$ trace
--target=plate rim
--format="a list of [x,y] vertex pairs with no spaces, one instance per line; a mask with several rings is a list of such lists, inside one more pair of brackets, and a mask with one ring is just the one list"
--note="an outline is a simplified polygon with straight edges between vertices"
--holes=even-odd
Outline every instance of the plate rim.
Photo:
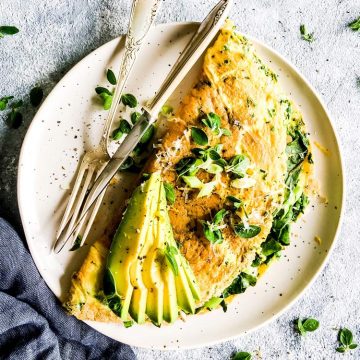
[[[152,350],[160,350],[166,352],[174,350],[184,350],[193,349],[206,346],[210,346],[235,339],[258,330],[276,320],[298,302],[303,295],[307,292],[314,283],[327,264],[338,241],[339,235],[342,227],[346,201],[346,177],[342,152],[343,147],[333,121],[331,113],[325,104],[320,94],[309,81],[305,75],[294,64],[278,51],[257,38],[249,35],[247,33],[238,31],[256,45],[258,45],[273,53],[293,71],[295,72],[311,91],[322,108],[327,118],[333,133],[339,159],[341,186],[341,198],[340,211],[338,217],[338,224],[332,241],[324,258],[316,271],[308,282],[303,287],[300,292],[277,312],[264,321],[247,331],[240,332],[235,335],[219,337],[218,339],[209,341],[202,341],[194,345],[180,345],[180,347],[175,347],[170,345],[165,348],[156,346],[155,347],[140,345],[133,343],[122,343],[140,348]],[[31,138],[32,133],[38,120],[40,109],[50,101],[51,95],[59,86],[60,82],[64,79],[67,78],[80,67],[87,57],[102,48],[108,46],[112,42],[119,41],[127,34],[122,34],[96,48],[85,55],[74,65],[65,74],[52,89],[43,102],[33,118],[27,130],[21,146],[18,163],[17,180],[17,200],[21,221],[29,251],[37,269],[42,278],[53,294],[57,298],[49,285],[45,280],[39,268],[40,261],[36,255],[36,250],[33,242],[28,240],[28,234],[30,234],[25,218],[24,202],[21,188],[23,181],[23,168],[21,164]],[[155,24],[154,28],[182,26],[183,25],[200,25],[200,22],[192,21],[181,21]],[[101,332],[93,327],[90,321],[78,320],[84,322],[96,331]],[[116,339],[112,340],[122,342]]]

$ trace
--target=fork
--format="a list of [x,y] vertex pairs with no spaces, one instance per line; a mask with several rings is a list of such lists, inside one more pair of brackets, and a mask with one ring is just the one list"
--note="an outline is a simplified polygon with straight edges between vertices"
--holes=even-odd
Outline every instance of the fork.
[[[105,192],[99,197],[86,217],[80,219],[79,225],[76,232],[71,235],[71,230],[78,218],[82,205],[84,199],[89,189],[95,181],[97,177],[103,170],[110,158],[111,154],[109,139],[110,131],[115,118],[121,95],[132,68],[136,60],[143,42],[151,26],[154,22],[160,1],[161,0],[133,0],[128,30],[125,43],[125,50],[121,64],[117,83],[113,97],[112,102],[104,127],[103,133],[98,146],[95,150],[89,151],[84,154],[77,175],[68,203],[56,235],[56,243],[64,230],[67,226],[67,236],[72,235],[73,245],[78,237],[80,240],[77,245],[82,246],[88,235],[102,201]],[[79,237],[81,230],[87,222],[81,237]]]

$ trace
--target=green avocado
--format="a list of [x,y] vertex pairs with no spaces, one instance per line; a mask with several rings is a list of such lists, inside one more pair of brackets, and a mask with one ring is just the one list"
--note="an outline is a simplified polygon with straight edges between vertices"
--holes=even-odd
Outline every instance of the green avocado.
[[[133,299],[134,284],[131,280],[130,269],[137,269],[133,265],[136,261],[144,245],[152,214],[149,210],[153,204],[158,202],[158,198],[160,182],[158,177],[152,176],[147,181],[136,188],[114,237],[107,260],[107,265],[106,278],[104,282],[106,284],[110,281],[113,286],[104,287],[104,292],[108,297],[120,299],[121,308],[120,312],[120,316],[125,322],[128,318],[128,314],[130,303],[132,299],[140,301],[139,292],[136,292]],[[131,313],[135,314],[133,305]]]
[[[178,318],[180,309],[187,313],[195,313],[195,301],[200,298],[200,292],[190,266],[178,250],[174,237],[167,209],[167,203],[165,189],[159,173],[153,173],[149,178],[135,190],[113,240],[107,262],[104,283],[104,291],[107,297],[109,306],[124,322],[130,317],[141,325],[148,317],[156,326],[161,326],[163,321],[172,323]],[[173,249],[170,255],[166,250],[169,246]]]

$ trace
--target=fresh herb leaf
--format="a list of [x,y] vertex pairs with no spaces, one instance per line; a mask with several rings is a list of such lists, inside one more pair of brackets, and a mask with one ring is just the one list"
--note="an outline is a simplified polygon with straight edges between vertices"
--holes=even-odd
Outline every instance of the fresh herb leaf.
[[8,116],[7,121],[7,122],[10,127],[14,129],[18,129],[22,124],[23,120],[23,117],[21,113],[15,108],[14,107]]
[[114,140],[118,140],[121,139],[122,135],[123,137],[123,132],[119,129],[121,128],[117,128],[113,131],[112,135],[112,139]]
[[356,20],[355,20],[352,22],[348,24],[349,28],[353,30],[354,31],[359,31],[360,29],[360,17]]
[[238,352],[232,356],[231,360],[250,360],[252,359],[252,355],[250,353],[246,352]]
[[205,132],[199,128],[195,127],[192,127],[191,130],[191,136],[194,142],[199,145],[204,146],[208,144],[208,138]]
[[308,33],[305,27],[306,26],[302,24],[301,26],[300,24],[300,30],[301,38],[306,41],[309,42],[313,42],[314,40],[314,33]]
[[237,210],[241,207],[239,206],[243,206],[243,202],[239,199],[235,197],[230,195],[231,196],[227,196],[227,200],[228,200],[232,203],[234,210]]
[[19,32],[19,29],[14,26],[0,26],[0,38],[1,38],[5,35],[13,35]]
[[134,159],[132,157],[128,156],[124,162],[119,168],[119,171],[130,169],[134,164]]
[[243,293],[249,286],[253,286],[252,287],[256,285],[257,279],[255,276],[248,274],[244,272],[241,272],[234,280],[230,286],[225,290],[223,294],[224,298],[229,297],[227,296]]
[[131,125],[129,124],[127,120],[123,119],[120,122],[119,127],[120,131],[126,134],[130,133],[131,129]]
[[153,137],[155,132],[155,128],[154,125],[150,125],[141,138],[139,142],[139,143],[144,145],[150,142]]
[[73,244],[73,246],[68,250],[70,251],[74,251],[80,248],[82,239],[80,235],[78,235]]
[[108,89],[104,87],[99,87],[101,86],[97,87],[96,86],[95,91],[99,96],[101,93],[105,93],[109,95],[113,95],[112,94],[109,89]]
[[138,104],[138,102],[135,96],[131,94],[127,93],[129,94],[124,94],[121,96],[121,100],[122,102],[125,106],[129,106],[131,108],[135,108]]
[[104,110],[109,110],[112,104],[112,100],[113,96],[108,94],[107,92],[103,92],[99,94],[99,95],[103,102],[103,106]]
[[215,188],[217,183],[216,181],[210,181],[212,182],[205,183],[200,190],[197,196],[199,198],[203,197],[207,197],[207,196],[211,195],[211,194]]
[[250,166],[250,162],[249,158],[244,155],[235,155],[229,162],[229,164],[225,169],[226,172],[230,172],[240,177],[244,177],[246,173],[246,171],[249,167]]
[[172,184],[165,182],[163,183],[167,200],[169,203],[169,204],[173,205],[175,203],[176,197],[175,190]]
[[181,176],[182,180],[191,188],[198,188],[198,189],[202,188],[204,184],[195,176]]
[[138,121],[141,116],[141,113],[137,112],[132,112],[130,118],[133,125],[135,125]]
[[312,318],[308,318],[304,320],[302,320],[299,318],[296,323],[297,329],[302,336],[303,336],[308,332],[312,332],[318,329],[319,325],[319,324],[318,320]]
[[213,131],[218,129],[220,128],[221,120],[219,116],[216,114],[211,112],[206,115],[206,118],[205,118],[201,120],[204,125],[208,127]]
[[110,84],[115,85],[116,85],[117,82],[116,77],[114,73],[111,69],[108,69],[107,72],[107,80],[108,80]]
[[134,322],[131,320],[129,321],[124,321],[123,323],[125,328],[129,328],[129,327],[133,326]]
[[201,159],[197,159],[193,157],[184,157],[186,158],[182,158],[175,166],[175,169],[179,177],[185,175],[194,176],[199,169],[199,166],[204,163]]
[[177,276],[179,272],[179,270],[177,262],[175,256],[176,255],[178,254],[178,251],[176,247],[175,246],[171,246],[168,244],[166,244],[166,248],[164,250],[164,254],[168,263],[172,269],[173,272],[175,276]]
[[341,344],[341,346],[337,348],[336,347],[336,351],[343,353],[347,351],[355,349],[358,345],[355,343],[353,343],[353,336],[352,332],[349,329],[345,328],[341,328],[338,334],[338,339]]
[[261,227],[256,225],[248,225],[247,227],[243,224],[236,224],[238,225],[234,225],[234,230],[237,236],[244,238],[251,238],[257,236],[261,231]]
[[268,256],[269,256],[278,252],[282,250],[282,246],[279,242],[274,239],[269,238],[271,239],[267,240],[263,243],[261,245],[263,255]]
[[32,106],[36,107],[39,106],[43,98],[43,91],[39,86],[35,86],[30,92],[30,101],[32,105]]
[[13,99],[13,96],[8,96],[0,98],[0,111],[1,111],[5,110],[9,101],[9,100]]
[[216,213],[212,222],[206,221],[201,221],[201,223],[203,227],[203,231],[205,236],[207,240],[209,240],[211,244],[221,244],[223,241],[223,237],[221,232],[221,228],[224,227],[220,224],[223,222],[224,218],[228,212],[225,209],[221,209]]
[[173,107],[169,105],[163,105],[160,112],[162,114],[160,115],[166,116],[170,115],[173,111]]

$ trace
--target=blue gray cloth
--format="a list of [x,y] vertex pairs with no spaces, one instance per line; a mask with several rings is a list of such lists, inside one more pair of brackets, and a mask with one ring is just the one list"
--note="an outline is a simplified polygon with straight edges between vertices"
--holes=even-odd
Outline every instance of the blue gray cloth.
[[126,360],[135,359],[135,355],[129,346],[115,341],[97,332],[84,323],[71,316],[66,315],[61,306],[41,277],[36,268],[31,256],[25,247],[22,241],[6,220],[0,219],[0,359],[22,359],[26,360],[43,359],[117,359]]

